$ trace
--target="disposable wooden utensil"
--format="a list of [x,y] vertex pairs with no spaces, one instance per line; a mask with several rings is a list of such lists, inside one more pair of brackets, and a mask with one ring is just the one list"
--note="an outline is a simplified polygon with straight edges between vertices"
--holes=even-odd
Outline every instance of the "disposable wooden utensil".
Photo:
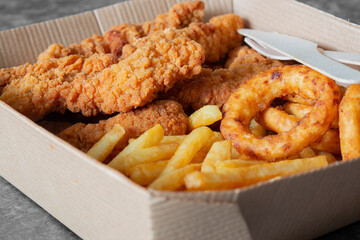
[[[293,59],[335,80],[339,85],[346,86],[353,84],[360,84],[360,72],[331,59],[318,51],[317,44],[313,42],[283,34],[249,29],[239,29],[238,32],[243,35],[259,43],[263,46],[267,47],[266,52],[269,52],[273,55],[277,55],[279,58],[281,54],[289,58],[286,59]],[[276,51],[269,51],[274,50]]]

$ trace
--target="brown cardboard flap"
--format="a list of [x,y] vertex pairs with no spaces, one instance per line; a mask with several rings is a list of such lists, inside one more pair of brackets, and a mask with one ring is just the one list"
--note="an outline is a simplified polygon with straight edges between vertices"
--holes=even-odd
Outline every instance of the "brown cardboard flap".
[[0,33],[0,67],[2,68],[20,65],[26,62],[35,62],[38,55],[53,43],[60,43],[66,45],[73,43],[79,43],[84,39],[90,37],[94,34],[101,34],[95,15],[91,12],[86,12],[86,13],[74,15],[72,16],[49,21],[24,27],[17,28],[5,31]]
[[287,178],[271,183],[262,184],[261,186],[249,188],[239,194],[238,202],[240,206],[247,206],[241,209],[254,239],[308,239],[316,237],[356,221],[360,219],[360,206],[359,202],[360,196],[359,171],[360,173],[360,159],[349,162],[344,162],[332,165],[325,168]]
[[202,202],[170,201],[166,199],[156,198],[151,201],[152,220],[154,232],[154,239],[195,239],[202,240],[215,239],[228,240],[239,239],[248,240],[252,239],[249,233],[247,225],[243,218],[238,205],[236,204],[210,204]]
[[318,43],[322,48],[348,52],[355,52],[360,53],[360,43],[359,39],[360,33],[360,26],[353,24],[329,14],[293,0],[234,0],[234,12],[244,18],[247,24],[246,27],[251,28],[268,31],[274,31],[303,38]]
[[80,236],[87,239],[133,239],[137,237],[141,239],[147,239],[151,237],[149,202],[149,195],[147,191],[112,169],[96,161],[45,130],[12,109],[0,101],[0,173],[3,177]]

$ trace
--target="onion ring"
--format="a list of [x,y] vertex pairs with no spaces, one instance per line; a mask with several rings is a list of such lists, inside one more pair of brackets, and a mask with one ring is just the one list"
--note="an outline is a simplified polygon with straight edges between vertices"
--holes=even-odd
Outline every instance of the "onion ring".
[[[288,131],[295,126],[296,126],[297,122],[301,120],[305,115],[298,119],[296,116],[289,115],[284,111],[274,108],[270,107],[265,110],[258,114],[257,113],[256,119],[260,125],[267,129],[275,132],[280,133]],[[315,150],[337,154],[341,153],[340,147],[339,130],[337,129],[329,129],[315,142],[310,146]],[[308,106],[311,108],[308,112],[311,112],[312,106]]]
[[[249,80],[240,86],[238,90],[232,94],[223,107],[224,117],[221,123],[220,129],[223,136],[227,139],[232,140],[234,147],[241,153],[249,156],[272,161],[284,158],[297,153],[317,140],[328,130],[337,113],[340,100],[340,89],[333,80],[303,65],[294,65],[275,68],[265,73],[262,73]],[[285,96],[292,94],[297,94],[305,98],[317,99],[312,111],[292,128],[288,131],[277,135],[272,135],[261,138],[257,137],[250,133],[249,126],[250,122],[257,113],[266,109],[275,98]]]
[[347,90],[341,102],[339,109],[339,122],[340,140],[340,144],[342,155],[343,160],[349,160],[360,157],[360,95],[360,85],[351,85]]

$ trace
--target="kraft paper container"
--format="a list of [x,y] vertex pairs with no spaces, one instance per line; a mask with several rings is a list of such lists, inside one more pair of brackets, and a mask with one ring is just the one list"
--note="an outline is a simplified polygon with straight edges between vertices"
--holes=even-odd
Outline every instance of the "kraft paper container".
[[[294,239],[313,238],[356,221],[360,219],[360,160],[338,163],[323,169],[243,189],[230,191],[186,193],[150,191],[137,185],[121,174],[95,161],[15,111],[0,101],[0,174],[6,179],[82,238],[89,239]],[[0,33],[0,67],[9,67],[35,61],[37,55],[53,42],[65,44],[76,43],[95,34],[102,34],[112,26],[127,22],[138,23],[152,19],[158,14],[166,11],[178,1],[172,0],[137,0],[103,8],[77,15],[6,31]],[[263,30],[280,32],[304,38],[319,43],[322,48],[352,52],[360,52],[360,27],[292,0],[218,0],[206,2],[206,19],[215,15],[233,12],[244,18],[247,27]]]

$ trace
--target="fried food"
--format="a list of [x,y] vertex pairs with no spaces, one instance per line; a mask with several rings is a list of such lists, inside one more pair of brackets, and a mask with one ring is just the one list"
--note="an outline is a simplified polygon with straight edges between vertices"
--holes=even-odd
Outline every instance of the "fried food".
[[284,176],[288,176],[327,166],[327,162],[325,156],[319,156],[313,158],[282,161],[273,163],[259,164],[247,167],[233,168],[224,168],[222,172],[201,172],[195,171],[185,176],[184,181],[187,189],[194,190],[219,190],[239,188],[255,184],[259,182],[269,180],[275,177]]
[[[128,156],[135,154],[139,151],[153,147],[159,144],[159,142],[163,139],[164,135],[164,130],[160,124],[156,124],[156,125],[144,132],[141,136],[130,143],[108,163],[108,167],[109,166],[125,174],[127,171],[126,167],[128,166],[129,161],[133,160],[133,157],[129,159]],[[156,160],[162,160],[162,156],[155,156]]]
[[[85,59],[79,56],[72,55],[65,59],[75,59],[63,68],[58,68],[64,58],[50,61],[57,66],[42,74],[29,73],[22,78],[12,82],[4,88],[0,99],[33,120],[38,120],[48,113],[55,111],[63,112],[66,108],[73,112],[80,112],[86,116],[96,115],[100,113],[110,114],[117,112],[125,112],[144,105],[150,102],[156,97],[158,92],[171,88],[175,82],[190,78],[201,71],[201,65],[204,59],[204,53],[202,47],[197,43],[184,37],[179,37],[169,41],[163,33],[163,38],[158,41],[149,40],[143,45],[134,51],[131,55],[115,64],[108,60],[110,67],[103,66],[104,60],[99,61],[102,70],[96,73],[87,70],[82,64],[93,58],[97,61],[97,55]],[[105,54],[108,58],[113,59],[113,55]],[[93,63],[92,70],[98,66]]]
[[214,172],[216,171],[216,167],[215,167],[217,162],[228,160],[231,158],[231,141],[229,140],[223,140],[225,141],[220,141],[213,143],[213,144],[206,156],[203,162],[201,169],[202,172]]
[[135,42],[138,38],[142,38],[155,31],[163,30],[167,28],[182,28],[187,26],[193,22],[202,22],[204,14],[204,3],[200,1],[194,1],[192,2],[185,2],[174,5],[168,12],[159,15],[152,21],[148,21],[141,24],[131,24],[127,23],[119,25],[113,27],[102,36],[95,35],[89,38],[84,40],[79,44],[72,44],[67,47],[61,44],[51,44],[44,52],[39,55],[38,60],[47,60],[51,58],[59,58],[71,55],[79,55],[88,57],[95,53],[111,53],[120,58],[122,51],[122,47],[129,43]]
[[79,44],[72,44],[67,46],[57,43],[52,44],[45,50],[39,54],[37,63],[33,64],[28,63],[16,67],[0,69],[0,88],[10,83],[13,79],[22,78],[28,73],[38,74],[48,69],[41,70],[41,62],[56,61],[53,59],[57,59],[75,55],[87,58],[97,53],[101,55],[111,53],[117,58],[121,57],[123,45],[124,46],[129,43],[133,43],[139,38],[144,37],[155,31],[159,31],[168,28],[182,28],[187,26],[193,22],[202,22],[204,14],[204,3],[200,1],[195,1],[191,2],[185,2],[174,5],[168,12],[157,16],[154,21],[148,21],[142,24],[124,24],[115,26],[104,34],[104,36],[93,35],[92,37],[84,40]]
[[247,46],[238,46],[229,52],[228,56],[228,60],[226,62],[225,67],[233,72],[237,75],[240,75],[249,78],[256,75],[261,72],[265,72],[273,68],[285,65],[280,61],[264,57],[256,51],[252,49]]
[[161,175],[154,181],[149,185],[149,188],[157,190],[176,190],[183,186],[184,184],[184,177],[188,174],[195,171],[200,170],[201,166],[201,164],[190,164],[175,170],[165,175]]
[[65,46],[61,44],[57,43],[52,44],[37,57],[38,61],[43,61],[48,60],[54,58],[56,59],[66,57],[72,55],[77,55],[85,57],[89,57],[96,53],[101,54],[105,54],[110,53],[110,49],[108,45],[104,41],[103,37],[95,34],[91,38],[85,39],[79,44],[72,44],[68,46]]
[[87,124],[79,123],[75,124],[61,132],[58,136],[80,150],[86,152],[103,136],[116,124],[120,124],[125,130],[126,134],[117,145],[114,152],[118,152],[125,147],[129,138],[137,137],[158,123],[163,127],[165,135],[181,135],[186,133],[188,121],[187,116],[183,111],[182,106],[174,101],[164,101],[156,101],[144,107],[130,112],[117,114],[117,115],[106,120],[103,120],[96,124]]
[[[298,66],[288,66],[276,68],[264,73],[260,74],[241,85],[237,91],[233,93],[226,103],[223,108],[224,116],[220,127],[222,135],[227,139],[232,140],[234,147],[242,154],[261,159],[272,161],[285,158],[298,153],[304,148],[312,144],[324,134],[329,128],[332,122],[336,117],[340,100],[340,89],[333,80],[305,66],[300,65]],[[286,132],[276,135],[270,135],[263,138],[258,138],[252,134],[249,129],[249,125],[254,116],[259,112],[265,110],[274,99],[292,93],[298,94],[306,98],[317,99],[313,111],[301,120],[297,125]]]
[[[234,14],[227,14],[211,18],[209,23],[191,23],[188,27],[181,29],[166,29],[163,31],[157,31],[149,36],[153,39],[161,39],[161,35],[166,32],[169,38],[173,39],[181,36],[185,36],[199,43],[204,48],[205,54],[205,59],[206,63],[212,63],[218,61],[224,57],[228,51],[241,43],[243,38],[240,34],[238,34],[236,30],[243,27],[242,19],[238,16]],[[123,53],[122,57],[125,57],[134,51],[129,44],[123,48]],[[142,38],[135,41],[138,46],[146,42],[146,38]]]
[[[213,132],[207,127],[201,127],[196,129],[195,129],[186,137],[168,163],[164,170],[162,172],[160,176],[164,176],[171,173],[176,170],[184,167],[190,163],[193,159],[196,154],[200,149],[204,147],[213,136]],[[153,184],[157,185],[156,184],[157,179]]]
[[110,52],[118,57],[122,56],[122,49],[125,45],[129,43],[133,43],[140,38],[147,36],[157,31],[161,31],[170,28],[182,28],[187,27],[190,23],[197,22],[202,22],[204,14],[204,3],[200,1],[194,1],[192,2],[188,2],[180,3],[175,5],[166,13],[157,16],[154,21],[149,21],[142,24],[125,24],[119,25],[112,27],[109,31],[104,34],[104,40],[107,45],[110,49]]
[[[298,103],[288,102],[286,103],[285,103],[283,107],[286,112],[295,116],[296,117],[301,119],[302,118],[307,114],[311,112],[313,107],[308,105]],[[339,119],[338,114],[333,122],[332,121],[331,128],[339,128]]]
[[200,74],[195,76],[189,81],[183,82],[179,82],[172,88],[165,93],[159,95],[161,99],[172,99],[178,101],[186,110],[190,109],[197,110],[204,106],[209,105],[215,105],[221,108],[228,98],[240,85],[243,81],[242,77],[237,77],[234,73],[226,69],[220,69],[214,70],[206,68],[203,68]]
[[117,144],[125,134],[125,131],[123,127],[119,124],[115,124],[113,128],[108,132],[98,141],[91,148],[87,153],[90,156],[96,159],[100,162],[103,162],[110,154]]
[[190,130],[203,126],[208,126],[222,119],[222,114],[219,108],[215,105],[207,105],[196,111],[192,114],[189,117],[189,126]]
[[58,59],[52,59],[45,61],[40,61],[33,65],[26,67],[33,69],[30,71],[24,71],[15,78],[4,88],[0,99],[24,115],[35,121],[40,119],[48,113],[55,111],[64,112],[67,108],[61,102],[61,97],[60,95],[62,84],[72,82],[75,77],[80,74],[92,76],[113,64],[117,63],[117,59],[108,54],[95,54],[88,58],[85,58],[81,56],[74,55]]
[[360,95],[360,85],[351,85],[346,91],[339,108],[339,124],[340,136],[341,152],[343,160],[349,160],[354,159],[360,157]]
[[[302,118],[298,118],[294,116],[288,114],[284,111],[274,108],[270,107],[260,113],[256,116],[256,120],[265,128],[269,130],[273,131],[277,133],[282,133],[290,130],[291,128],[295,127]],[[338,129],[328,129],[321,137],[314,142],[311,146],[315,150],[338,154],[340,153],[340,144],[339,133]],[[300,151],[300,157],[302,154]]]
[[231,51],[230,58],[233,58],[232,63],[228,60],[226,65],[229,69],[217,69],[213,70],[208,68],[203,68],[200,74],[195,76],[189,81],[176,83],[173,88],[167,92],[160,95],[160,99],[172,99],[181,103],[186,110],[191,109],[196,110],[206,105],[216,105],[221,109],[225,102],[230,96],[242,83],[260,73],[264,71],[267,71],[277,66],[282,66],[283,64],[276,60],[271,60],[263,57],[256,51],[245,46],[241,46]]
[[168,162],[168,160],[165,160],[154,163],[148,163],[140,164],[134,167],[130,170],[130,179],[139,184],[143,186],[147,186],[153,182],[161,173],[166,166]]
[[238,35],[237,29],[244,28],[243,24],[242,19],[238,16],[234,14],[226,14],[211,18],[207,24],[197,23],[193,23],[189,25],[189,27],[177,31],[183,32],[191,39],[201,44],[205,50],[206,55],[205,60],[207,63],[211,63],[216,62],[223,58],[227,53],[230,50],[242,42],[243,38],[239,33]]

